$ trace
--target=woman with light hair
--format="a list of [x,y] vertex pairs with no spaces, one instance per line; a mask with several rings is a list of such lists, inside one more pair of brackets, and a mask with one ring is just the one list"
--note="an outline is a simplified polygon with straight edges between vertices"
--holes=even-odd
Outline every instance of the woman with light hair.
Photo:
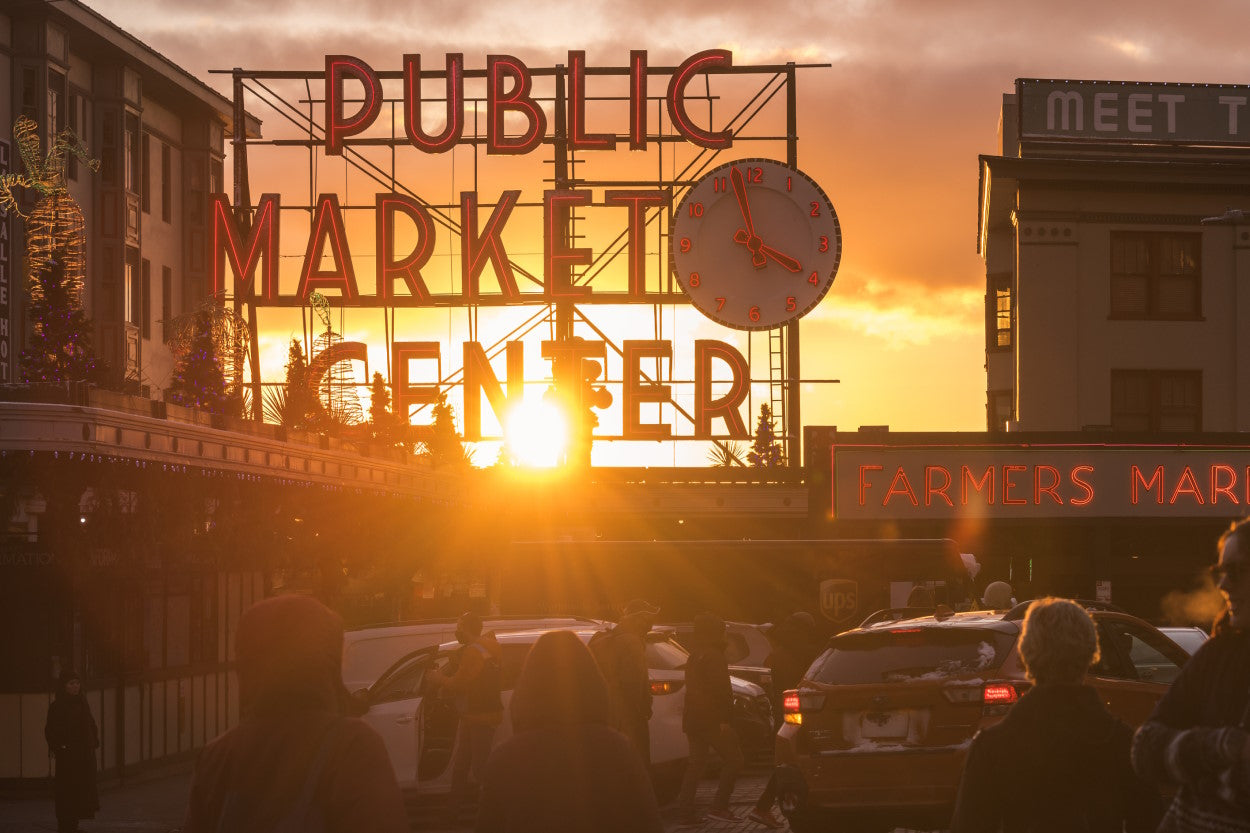
[[1085,673],[1100,658],[1097,633],[1093,620],[1082,606],[1066,599],[1048,598],[1033,602],[1025,617],[1018,647],[1020,658],[1034,686],[1014,705],[1001,722],[980,731],[973,739],[962,777],[950,833],[1023,833],[1027,831],[1154,832],[1160,809],[1157,792],[1135,776],[1128,761],[1132,730],[1108,712],[1094,689],[1084,684]]

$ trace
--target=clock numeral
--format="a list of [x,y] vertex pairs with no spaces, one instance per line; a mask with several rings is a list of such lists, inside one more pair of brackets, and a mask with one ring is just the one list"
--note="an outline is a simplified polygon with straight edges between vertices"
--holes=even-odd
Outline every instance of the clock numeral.
[[726,297],[718,297],[715,299],[717,302],[717,312],[721,312],[726,302]]
[[692,243],[689,237],[684,237],[680,239],[679,247],[681,252],[686,253],[690,252],[692,248]]
[[700,286],[701,282],[701,278],[699,272],[695,271],[690,273],[689,280],[689,285],[692,287],[696,287]]
[[786,300],[786,305],[785,309],[788,313],[796,310],[796,300],[795,296],[788,296]]
[[688,213],[690,217],[702,217],[704,213],[704,206],[702,202],[695,202],[688,205]]
[[793,179],[792,176],[787,176],[786,185],[787,191],[792,191],[792,183]]
[[728,186],[727,177],[716,177],[713,181],[713,191],[719,193],[728,191]]
[[823,253],[828,251],[828,237],[825,235],[821,235],[819,239],[819,247],[818,251]]
[[762,167],[749,166],[746,170],[746,174],[745,178],[748,183],[759,184],[763,182],[763,171]]
[[810,214],[811,217],[820,217],[820,207],[817,201],[812,201],[810,204],[811,211]]
[[753,322],[759,322],[761,315],[759,306],[752,306],[748,313],[748,318]]
[[814,286],[819,286],[819,281],[818,272],[813,271],[807,281],[810,284]]

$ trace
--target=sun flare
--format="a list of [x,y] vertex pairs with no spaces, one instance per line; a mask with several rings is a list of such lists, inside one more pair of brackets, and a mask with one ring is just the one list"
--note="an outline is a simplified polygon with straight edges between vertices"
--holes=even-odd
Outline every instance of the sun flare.
[[549,401],[523,402],[512,412],[505,422],[504,431],[507,450],[514,461],[520,465],[536,467],[554,467],[561,462],[568,444],[568,430],[564,414]]

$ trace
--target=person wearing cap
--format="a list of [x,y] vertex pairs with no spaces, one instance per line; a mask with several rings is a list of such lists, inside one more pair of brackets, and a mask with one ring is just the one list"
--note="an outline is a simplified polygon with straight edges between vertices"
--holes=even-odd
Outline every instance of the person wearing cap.
[[478,614],[468,610],[459,617],[455,635],[461,645],[454,673],[450,677],[437,670],[430,671],[425,679],[453,695],[459,718],[452,769],[452,776],[448,807],[448,820],[453,826],[458,822],[460,809],[470,791],[469,774],[479,786],[483,782],[485,767],[491,752],[497,727],[502,722],[501,671],[502,650],[493,632],[483,633],[483,622]]
[[721,756],[722,762],[718,786],[706,817],[722,821],[740,821],[728,806],[736,777],[744,762],[738,737],[730,723],[733,707],[733,694],[725,651],[726,643],[724,621],[712,614],[705,613],[695,616],[691,638],[692,650],[686,665],[686,692],[683,714],[683,729],[688,739],[690,752],[678,799],[681,827],[698,826],[704,819],[695,812],[695,793],[713,749]]
[[343,629],[341,618],[314,597],[283,594],[255,603],[239,617],[235,638],[241,722],[205,746],[195,764],[182,833],[253,833],[282,830],[316,830],[325,833],[407,833],[409,825],[402,796],[381,736],[364,721],[348,715],[341,668]]
[[60,675],[56,697],[49,705],[45,728],[45,737],[56,762],[54,788],[54,800],[57,828],[60,833],[72,833],[79,830],[78,820],[93,818],[99,806],[96,778],[96,750],[99,746],[98,728],[87,702],[81,692],[81,680],[76,672],[67,670]]
[[591,642],[591,649],[608,689],[610,725],[628,737],[645,765],[650,765],[649,721],[652,713],[650,682],[646,656],[646,636],[653,627],[659,608],[643,599],[633,599],[624,606],[617,626]]

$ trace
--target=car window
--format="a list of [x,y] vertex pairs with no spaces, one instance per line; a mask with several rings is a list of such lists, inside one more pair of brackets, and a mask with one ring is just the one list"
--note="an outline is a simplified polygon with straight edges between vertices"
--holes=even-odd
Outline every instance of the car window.
[[1112,676],[1169,684],[1173,682],[1180,672],[1180,664],[1169,655],[1175,648],[1168,652],[1164,637],[1151,629],[1130,622],[1107,621],[1100,630],[1100,639],[1113,640],[1122,659],[1126,660],[1127,669],[1122,667],[1120,673]]
[[750,650],[745,638],[741,634],[733,632],[726,633],[727,643],[725,652],[726,658],[729,664],[739,664],[750,654]]
[[432,656],[427,654],[413,659],[393,670],[375,684],[369,695],[370,702],[375,704],[419,697],[421,684]]
[[1001,665],[1014,645],[1017,635],[989,630],[958,628],[908,628],[869,633],[849,634],[835,638],[809,669],[808,678],[825,684],[866,684],[942,678],[950,676],[993,672]]
[[405,654],[422,647],[435,646],[454,638],[454,625],[446,629],[415,634],[396,634],[356,640],[345,644],[343,656],[343,679],[347,681],[364,681],[372,684],[398,659]]
[[688,652],[673,640],[666,639],[653,641],[649,640],[646,647],[646,660],[648,668],[658,670],[676,670],[684,667],[688,659]]

